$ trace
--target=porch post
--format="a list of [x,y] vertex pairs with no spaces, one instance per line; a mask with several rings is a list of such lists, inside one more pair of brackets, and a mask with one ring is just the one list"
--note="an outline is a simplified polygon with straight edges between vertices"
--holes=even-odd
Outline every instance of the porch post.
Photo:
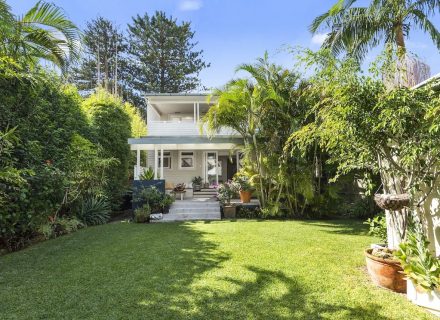
[[149,168],[148,156],[148,152],[150,151],[146,150],[145,151],[145,157],[146,155],[145,162],[145,167],[148,168]]
[[136,163],[136,169],[135,180],[139,180],[140,178],[140,148],[141,147],[137,146],[136,155],[137,162]]
[[164,172],[163,174],[164,168],[164,152],[163,147],[162,145],[160,150],[161,154],[161,159],[160,163],[161,161],[160,172],[160,178],[163,179],[164,179]]
[[193,103],[194,115],[194,123],[198,122],[197,121],[197,109],[196,102]]
[[240,169],[240,160],[239,151],[236,151],[236,159],[237,169],[237,173]]
[[158,152],[156,144],[154,147],[154,179],[157,180],[158,178],[157,169],[158,171]]
[[200,119],[200,113],[199,102],[197,102],[197,123]]

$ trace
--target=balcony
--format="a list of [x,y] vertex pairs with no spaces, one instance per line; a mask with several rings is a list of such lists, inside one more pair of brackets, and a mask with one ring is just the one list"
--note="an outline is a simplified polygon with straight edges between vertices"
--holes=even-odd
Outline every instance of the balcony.
[[[193,120],[173,121],[157,121],[148,121],[148,136],[193,136],[206,135],[206,129],[201,134],[199,126],[199,123],[194,122]],[[230,129],[225,129],[220,131],[215,135],[220,136],[236,136],[238,135],[234,130]]]

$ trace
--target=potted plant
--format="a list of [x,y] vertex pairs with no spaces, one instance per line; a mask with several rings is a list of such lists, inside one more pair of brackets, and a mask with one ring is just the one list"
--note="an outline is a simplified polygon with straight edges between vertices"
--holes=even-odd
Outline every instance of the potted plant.
[[193,191],[201,191],[202,185],[202,177],[198,176],[196,178],[195,176],[192,180]]
[[240,199],[242,203],[249,203],[251,199],[252,193],[254,189],[250,183],[248,178],[245,174],[237,172],[234,176],[233,180],[236,184],[238,186],[239,196],[240,194]]
[[365,250],[366,263],[368,272],[373,282],[379,286],[400,293],[406,293],[406,282],[404,273],[399,261],[394,256],[394,251],[387,248],[371,248]]
[[234,195],[236,192],[236,186],[233,182],[229,181],[228,182],[221,184],[217,187],[217,197],[222,204],[223,208],[223,213],[225,218],[235,218],[236,216],[236,206],[232,204],[231,205],[231,200]]
[[163,199],[161,201],[162,213],[167,214],[165,213],[169,213],[169,210],[171,205],[174,201],[174,199],[171,195],[167,194],[166,193],[163,197]]
[[369,234],[380,239],[381,244],[372,244],[370,249],[365,250],[367,269],[373,282],[378,286],[402,293],[406,292],[406,282],[400,262],[393,255],[394,251],[387,248],[387,233],[386,220],[384,214],[382,213],[368,220],[364,223],[370,225]]
[[409,281],[407,281],[407,298],[414,303],[424,308],[440,317],[440,260],[432,254],[428,247],[429,242],[420,225],[407,232],[407,241],[400,244],[400,249],[394,254],[399,260]]

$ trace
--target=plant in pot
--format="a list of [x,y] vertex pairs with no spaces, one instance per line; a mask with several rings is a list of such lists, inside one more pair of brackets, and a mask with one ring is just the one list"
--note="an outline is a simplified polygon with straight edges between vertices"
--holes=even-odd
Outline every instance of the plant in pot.
[[171,205],[174,201],[174,199],[171,195],[167,194],[166,193],[163,197],[163,199],[161,201],[162,213],[167,214],[165,213],[169,213],[169,210]]
[[202,177],[198,176],[197,176],[192,179],[193,192],[194,191],[201,191],[202,185]]
[[223,205],[223,209],[224,217],[227,218],[235,218],[236,216],[236,206],[232,204],[231,205],[231,200],[234,195],[236,194],[237,190],[237,186],[234,182],[228,181],[228,182],[221,184],[217,187],[217,197],[222,204]]
[[369,234],[380,239],[381,244],[372,244],[370,249],[366,249],[365,253],[367,268],[373,282],[378,286],[402,293],[406,293],[406,282],[400,262],[394,257],[394,250],[387,248],[387,229],[385,215],[382,213],[368,220],[364,223],[370,225]]
[[235,174],[233,179],[234,183],[238,186],[239,196],[240,194],[240,199],[242,203],[249,203],[251,199],[252,193],[254,189],[250,183],[248,177],[244,174],[240,172],[239,172]]
[[139,179],[142,180],[153,180],[154,178],[154,172],[152,168],[150,167],[147,169],[146,169],[140,174]]
[[440,317],[440,260],[432,254],[428,247],[429,242],[419,223],[418,225],[411,227],[407,234],[407,240],[400,244],[400,249],[394,254],[400,262],[407,277],[407,296],[409,300],[435,314]]

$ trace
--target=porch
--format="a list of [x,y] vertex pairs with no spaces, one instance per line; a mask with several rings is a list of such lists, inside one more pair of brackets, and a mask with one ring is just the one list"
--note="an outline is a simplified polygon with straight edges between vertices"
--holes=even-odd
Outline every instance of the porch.
[[[187,186],[184,199],[202,198],[205,196],[208,198],[212,197],[212,189],[220,183],[224,182],[232,178],[235,173],[240,169],[241,151],[236,149],[242,144],[242,139],[238,138],[225,137],[209,138],[200,136],[170,137],[161,136],[163,137],[147,137],[135,139],[129,139],[131,150],[136,151],[136,164],[134,167],[134,180],[139,180],[144,171],[151,167],[154,173],[154,179],[160,179],[165,180],[165,185],[166,189],[172,189],[176,184],[183,183]],[[198,176],[202,177],[202,191],[194,193],[191,180]]]

